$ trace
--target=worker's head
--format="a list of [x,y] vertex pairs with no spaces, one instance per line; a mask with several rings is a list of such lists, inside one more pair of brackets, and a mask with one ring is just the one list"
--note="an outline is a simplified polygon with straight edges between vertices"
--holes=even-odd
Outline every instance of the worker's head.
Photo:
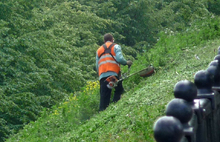
[[109,41],[114,42],[114,40],[113,36],[109,33],[108,33],[104,35],[104,42],[105,42]]

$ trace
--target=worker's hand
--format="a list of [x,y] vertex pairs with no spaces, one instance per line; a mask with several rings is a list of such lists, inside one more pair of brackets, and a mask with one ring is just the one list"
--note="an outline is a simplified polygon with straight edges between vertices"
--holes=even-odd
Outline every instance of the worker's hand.
[[127,64],[129,67],[132,65],[132,61],[130,60],[129,61],[128,59]]

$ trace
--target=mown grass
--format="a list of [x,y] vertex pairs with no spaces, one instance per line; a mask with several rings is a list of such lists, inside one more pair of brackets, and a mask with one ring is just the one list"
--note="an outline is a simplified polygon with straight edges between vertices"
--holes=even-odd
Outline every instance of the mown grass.
[[[173,90],[176,83],[182,80],[189,80],[193,82],[195,73],[200,70],[205,70],[217,54],[217,49],[220,44],[220,40],[214,40],[210,39],[206,40],[196,40],[196,45],[193,41],[193,37],[197,34],[192,34],[187,38],[186,34],[184,35],[172,36],[166,36],[166,47],[159,43],[155,47],[155,48],[138,57],[138,58],[131,67],[131,74],[143,68],[152,63],[156,68],[156,73],[152,76],[148,78],[142,78],[136,75],[124,80],[124,86],[127,92],[122,97],[120,101],[115,104],[111,104],[105,111],[98,113],[99,95],[99,87],[98,82],[91,81],[77,94],[71,94],[69,98],[66,98],[66,101],[57,106],[54,106],[50,113],[44,111],[38,120],[27,125],[17,134],[6,140],[9,142],[15,141],[26,142],[54,142],[93,141],[106,142],[110,141],[125,142],[141,141],[154,142],[153,133],[153,125],[156,120],[163,115],[167,104],[174,98],[173,94]],[[127,67],[123,67],[123,72],[127,72]],[[179,43],[177,48],[175,48],[177,41]],[[196,54],[200,59],[195,58]],[[181,43],[181,38],[185,38]],[[188,42],[185,42],[186,38]]]

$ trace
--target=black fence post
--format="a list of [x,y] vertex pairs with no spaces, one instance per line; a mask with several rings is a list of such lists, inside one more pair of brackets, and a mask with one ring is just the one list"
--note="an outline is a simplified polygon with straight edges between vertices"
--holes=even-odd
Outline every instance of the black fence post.
[[[192,110],[193,101],[197,94],[197,88],[192,82],[185,80],[177,83],[174,88],[174,95],[176,98],[170,101],[167,106],[166,109],[166,113],[165,111],[166,116],[165,118],[163,117],[156,122],[154,126],[154,135],[157,142],[173,142],[171,141],[180,142],[194,142],[195,132],[193,127],[189,125],[189,122],[194,114],[193,108]],[[168,117],[172,117],[173,119],[175,118],[175,122],[172,122],[172,127],[176,128],[176,127],[180,125],[181,124],[183,131],[183,136],[177,135],[173,132],[173,129],[162,129],[162,126],[168,126],[168,124],[162,124],[166,122],[165,120],[162,120]],[[169,137],[165,137],[168,139],[164,139],[162,135],[166,133],[167,134],[173,133],[173,135],[169,135]],[[180,124],[176,121],[179,120]],[[160,132],[159,134],[158,130],[159,128]],[[160,123],[157,122],[160,121]],[[178,125],[177,126],[173,126],[176,125]]]
[[214,108],[215,107],[214,102],[214,95],[212,89],[212,79],[210,75],[207,71],[203,70],[201,70],[196,73],[194,78],[194,82],[197,87],[198,91],[197,98],[199,105],[202,109],[202,114],[204,114],[200,116],[202,116],[199,120],[198,126],[196,134],[197,142],[209,142],[207,141],[214,142],[212,140],[213,134],[214,133],[210,132],[213,128],[213,118],[212,111]]
[[187,142],[196,142],[196,134],[195,136],[196,129],[195,124],[197,124],[197,117],[196,113],[199,114],[200,110],[199,108],[195,108],[194,105],[194,100],[197,96],[197,88],[195,84],[187,80],[182,80],[175,84],[174,90],[174,94],[175,98],[179,98],[185,100],[186,102],[184,103],[187,103],[192,111],[192,116],[189,118],[192,118],[184,122],[182,122],[184,125],[184,133],[187,140]]
[[176,118],[181,122],[183,126],[183,130],[185,138],[190,139],[193,135],[193,127],[190,127],[189,123],[188,123],[190,119],[191,119],[193,115],[193,111],[190,105],[187,101],[183,99],[176,98],[172,100],[168,103],[166,110],[166,112],[165,112],[167,116],[172,116]]
[[[220,141],[220,130],[219,132],[220,128],[220,54],[214,57],[214,61],[211,62],[207,70],[211,76],[215,79],[213,79],[212,91],[213,89],[215,96],[214,94],[215,98],[214,100],[215,102],[215,110],[213,110],[214,120],[215,125],[214,126],[215,130],[214,134],[215,132],[215,142]],[[220,52],[220,47],[218,48],[219,50]]]
[[171,100],[168,104],[165,112],[166,116],[159,118],[154,125],[154,137],[157,142],[220,142],[220,45],[218,51],[218,55],[214,57],[214,61],[211,62],[206,70],[201,70],[196,73],[194,77],[194,83],[187,80],[183,80],[177,83],[174,88],[174,93],[175,99]]
[[154,137],[157,142],[180,142],[183,137],[184,133],[183,132],[183,127],[181,123],[177,118],[170,116],[163,116],[156,121],[154,125]]
[[214,61],[211,62],[208,67],[207,71],[211,74],[213,78],[213,82],[212,86],[215,87],[215,86],[218,87],[220,86],[220,55],[218,55],[214,57]]

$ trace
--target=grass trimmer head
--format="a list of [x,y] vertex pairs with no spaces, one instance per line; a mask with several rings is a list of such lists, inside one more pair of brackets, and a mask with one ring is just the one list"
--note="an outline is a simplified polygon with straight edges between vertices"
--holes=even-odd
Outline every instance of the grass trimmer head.
[[[140,76],[143,77],[150,77],[155,71],[154,67],[151,65],[146,68],[134,73],[127,76],[120,78],[122,79],[118,79],[114,76],[111,76],[106,79],[107,80],[104,80],[108,82],[107,86],[110,90],[111,89],[117,86],[118,82],[130,77],[139,73]],[[129,69],[130,71],[130,68]]]
[[143,77],[148,77],[152,75],[154,72],[155,74],[155,70],[153,66],[151,65],[146,68],[140,71],[140,76]]

